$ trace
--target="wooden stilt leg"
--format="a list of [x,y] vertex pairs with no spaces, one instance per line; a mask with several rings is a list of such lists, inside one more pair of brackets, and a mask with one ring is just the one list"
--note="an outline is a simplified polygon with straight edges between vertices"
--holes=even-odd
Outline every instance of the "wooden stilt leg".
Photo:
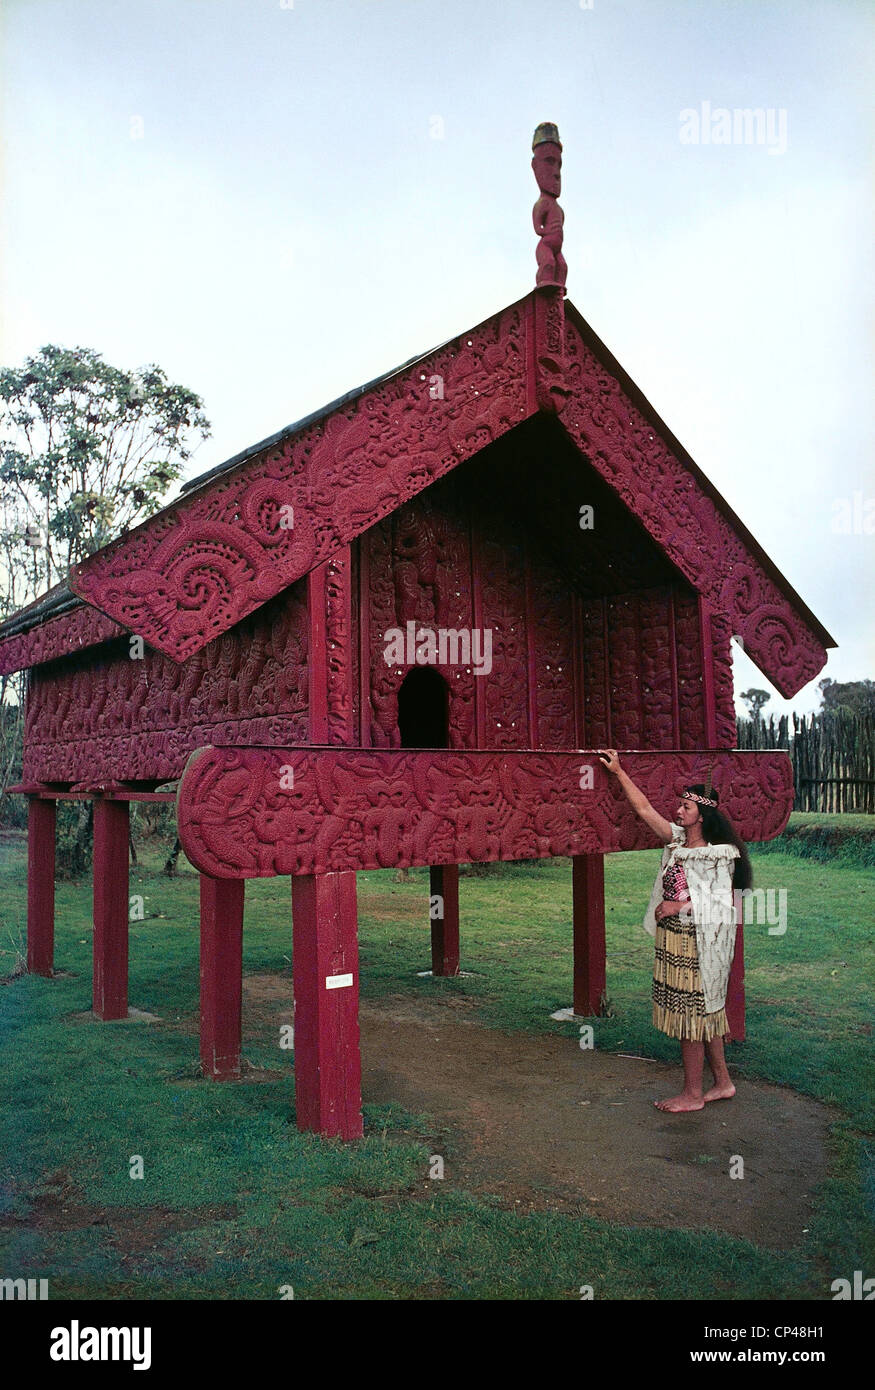
[[363,1131],[361,1108],[361,1066],[358,1017],[358,961],[356,888],[355,870],[313,875],[292,876],[295,1079],[297,1127],[347,1139],[361,1138]]
[[128,1017],[129,807],[127,802],[96,799],[94,804],[93,867],[94,935],[93,952],[93,1010],[98,1017],[106,1021]]
[[430,866],[430,904],[432,971],[433,976],[454,976],[459,974],[459,865]]
[[726,1001],[726,1013],[732,1041],[743,1041],[745,1037],[745,1005],[743,925],[739,922],[736,928],[735,949],[728,983]]
[[245,881],[218,879],[200,875],[200,1055],[204,1075],[213,1079],[239,1077],[241,1069],[242,1009],[242,953]]
[[56,822],[56,801],[31,797],[29,804],[28,837],[27,962],[30,973],[51,976],[53,971]]
[[604,856],[596,853],[572,856],[573,894],[573,1013],[584,1016],[602,1013],[606,983],[605,909],[604,900]]

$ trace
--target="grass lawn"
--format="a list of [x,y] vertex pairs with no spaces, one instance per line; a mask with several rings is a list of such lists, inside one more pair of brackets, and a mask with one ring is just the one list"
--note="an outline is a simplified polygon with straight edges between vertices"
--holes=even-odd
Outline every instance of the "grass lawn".
[[[131,923],[131,1004],[159,1015],[162,1023],[95,1024],[82,1017],[91,1000],[90,882],[57,884],[56,980],[19,976],[0,987],[0,1049],[4,1161],[0,1186],[0,1268],[5,1276],[50,1278],[50,1297],[274,1298],[289,1284],[296,1298],[576,1298],[581,1282],[594,1284],[596,1298],[828,1298],[831,1280],[857,1268],[875,1274],[875,1076],[872,1063],[875,870],[773,853],[753,860],[758,886],[787,890],[787,932],[779,937],[751,924],[746,932],[749,1041],[733,1049],[733,1070],[798,1090],[840,1108],[843,1117],[831,1130],[831,1166],[805,1246],[783,1254],[710,1231],[623,1227],[551,1211],[514,1212],[497,1200],[428,1180],[428,1148],[418,1139],[425,1121],[394,1106],[365,1106],[365,1140],[350,1146],[299,1133],[293,1123],[292,1055],[279,1049],[276,1028],[244,1029],[244,1054],[252,1065],[281,1073],[274,1079],[222,1086],[198,1080],[197,875],[182,861],[175,882],[159,873],[159,851],[147,849],[131,875],[131,892],[144,895],[147,920]],[[537,867],[509,866],[501,877],[462,878],[463,964],[479,973],[449,982],[417,977],[428,964],[427,869],[398,884],[390,871],[359,873],[362,997],[466,993],[480,1022],[507,1030],[576,1032],[574,1025],[549,1022],[550,1011],[570,1001],[570,862],[548,861]],[[655,852],[607,856],[608,990],[614,1015],[599,1023],[599,1047],[677,1061],[678,1049],[650,1026],[651,941],[639,927],[659,857]],[[289,882],[276,880],[247,884],[244,972],[286,972],[291,1000]],[[25,940],[25,856],[23,839],[0,842],[0,976],[12,973]],[[130,1179],[131,1156],[143,1157],[144,1179]]]

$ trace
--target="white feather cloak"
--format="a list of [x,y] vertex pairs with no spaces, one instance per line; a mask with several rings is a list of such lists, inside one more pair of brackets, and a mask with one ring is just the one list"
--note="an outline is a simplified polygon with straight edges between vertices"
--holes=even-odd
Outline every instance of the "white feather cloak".
[[736,923],[733,892],[733,861],[740,856],[735,845],[720,844],[689,848],[685,844],[686,835],[683,827],[671,822],[672,840],[664,847],[661,863],[643,924],[645,930],[653,937],[656,929],[655,908],[663,898],[663,872],[671,864],[677,862],[683,867],[691,897],[691,906],[696,929],[697,947],[706,1013],[713,1013],[724,1007],[735,943]]

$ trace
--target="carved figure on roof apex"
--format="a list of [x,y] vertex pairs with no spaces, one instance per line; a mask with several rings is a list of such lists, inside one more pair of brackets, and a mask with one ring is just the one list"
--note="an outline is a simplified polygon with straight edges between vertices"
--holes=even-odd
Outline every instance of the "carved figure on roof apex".
[[535,283],[539,287],[551,286],[565,289],[567,274],[567,265],[562,253],[564,213],[557,201],[561,188],[562,147],[557,127],[551,123],[542,123],[535,130],[532,147],[533,151],[532,168],[541,194],[533,208],[533,226],[539,238],[536,254],[538,269]]

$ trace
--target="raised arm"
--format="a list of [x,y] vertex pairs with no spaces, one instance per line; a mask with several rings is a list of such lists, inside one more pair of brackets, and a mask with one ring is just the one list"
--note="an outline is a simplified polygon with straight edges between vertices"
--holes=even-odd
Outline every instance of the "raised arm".
[[597,750],[599,757],[608,771],[616,776],[633,810],[654,832],[665,845],[671,840],[672,832],[671,824],[656,812],[644,794],[621,768],[617,751],[613,749]]

